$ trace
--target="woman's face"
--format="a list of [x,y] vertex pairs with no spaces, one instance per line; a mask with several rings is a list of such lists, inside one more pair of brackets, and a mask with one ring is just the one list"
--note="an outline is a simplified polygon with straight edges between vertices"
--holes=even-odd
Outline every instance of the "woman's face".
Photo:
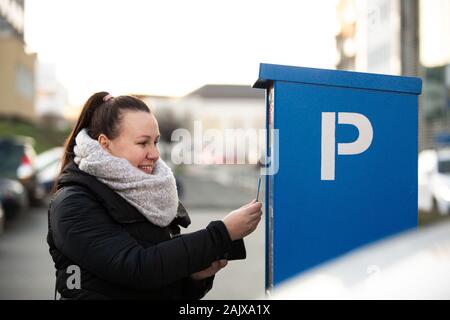
[[157,145],[159,141],[160,135],[158,124],[156,119],[153,114],[140,111],[126,111],[122,113],[122,119],[119,128],[119,135],[113,140],[108,139],[103,133],[99,136],[98,140],[102,147],[116,157],[125,158],[134,166],[148,174],[152,173],[156,162],[159,158],[159,151]]

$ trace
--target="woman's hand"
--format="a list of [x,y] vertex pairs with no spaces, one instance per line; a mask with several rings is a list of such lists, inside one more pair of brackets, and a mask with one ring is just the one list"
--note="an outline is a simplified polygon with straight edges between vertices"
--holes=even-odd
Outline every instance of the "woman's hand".
[[228,261],[226,260],[217,260],[219,261],[214,261],[209,268],[203,270],[193,274],[191,276],[192,279],[197,281],[205,279],[215,274],[227,265]]
[[261,219],[262,212],[261,210],[262,204],[253,199],[253,201],[233,211],[226,216],[222,220],[226,226],[230,236],[231,240],[241,239],[253,232],[256,228],[258,224]]

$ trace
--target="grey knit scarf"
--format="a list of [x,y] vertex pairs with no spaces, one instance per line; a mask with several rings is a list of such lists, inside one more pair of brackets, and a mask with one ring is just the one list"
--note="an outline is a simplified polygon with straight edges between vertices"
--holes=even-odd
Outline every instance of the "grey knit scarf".
[[76,144],[74,148],[75,157],[74,161],[78,165],[79,169],[95,177],[100,181],[110,187],[143,214],[149,221],[158,226],[163,227],[168,226],[177,215],[178,197],[175,179],[171,169],[160,159],[156,162],[152,174],[147,174],[129,163],[126,159],[113,156],[101,147],[97,140],[92,139],[88,134],[86,129],[82,129],[76,137]]

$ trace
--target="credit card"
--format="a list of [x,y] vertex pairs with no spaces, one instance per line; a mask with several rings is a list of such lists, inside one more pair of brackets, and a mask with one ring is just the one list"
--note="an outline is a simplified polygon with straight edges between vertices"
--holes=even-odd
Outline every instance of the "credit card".
[[261,176],[259,176],[258,183],[256,198],[256,201],[258,201],[259,197],[260,188],[261,180]]

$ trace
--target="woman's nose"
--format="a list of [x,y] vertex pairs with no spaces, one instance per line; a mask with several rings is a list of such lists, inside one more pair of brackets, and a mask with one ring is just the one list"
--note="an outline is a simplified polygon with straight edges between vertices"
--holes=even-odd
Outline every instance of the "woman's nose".
[[159,155],[159,151],[157,147],[152,147],[154,148],[151,148],[147,154],[147,159],[152,160],[156,160],[158,159],[160,154]]

